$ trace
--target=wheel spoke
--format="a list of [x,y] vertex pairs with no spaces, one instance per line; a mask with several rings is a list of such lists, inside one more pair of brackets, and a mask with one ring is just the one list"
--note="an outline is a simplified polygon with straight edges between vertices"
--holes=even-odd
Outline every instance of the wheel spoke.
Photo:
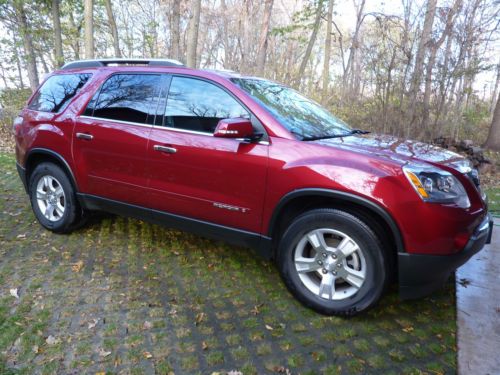
[[60,203],[59,201],[55,207],[55,210],[60,218],[61,217],[62,217],[64,212],[64,208]]
[[295,265],[298,273],[305,273],[317,271],[321,266],[318,264],[315,258],[310,258],[300,257],[295,259]]
[[335,292],[335,277],[330,273],[326,273],[328,274],[323,274],[323,275],[319,288],[319,296],[322,297],[326,294],[328,299],[332,299]]
[[44,186],[46,191],[48,192],[50,189],[51,191],[53,190],[51,182],[52,182],[50,177],[48,176],[44,176],[43,179],[43,186]]
[[37,199],[43,200],[47,200],[48,199],[47,194],[47,192],[40,189],[37,189],[36,191],[37,195]]
[[345,266],[343,276],[344,280],[348,282],[349,284],[358,289],[362,286],[365,276],[363,272],[355,270],[349,267]]
[[357,244],[350,238],[348,237],[343,239],[337,247],[337,251],[338,250],[342,253],[342,257],[347,257],[353,253],[358,249],[358,248]]
[[44,215],[46,215],[44,216],[50,220],[53,220],[54,218],[53,211],[54,213],[54,206],[50,204],[47,204]]
[[62,188],[59,184],[59,187],[58,185],[54,192],[56,196],[57,197],[59,198],[64,195],[64,193]]
[[317,230],[311,232],[307,235],[308,241],[315,250],[317,252],[326,250],[327,246],[325,242],[324,235],[321,231]]

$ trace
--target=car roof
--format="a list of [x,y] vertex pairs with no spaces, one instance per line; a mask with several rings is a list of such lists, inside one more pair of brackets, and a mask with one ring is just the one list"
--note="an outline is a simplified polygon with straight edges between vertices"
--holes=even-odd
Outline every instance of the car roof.
[[184,73],[191,73],[209,78],[214,75],[220,77],[228,79],[235,78],[243,78],[262,79],[257,77],[246,76],[234,71],[225,69],[195,69],[187,67],[177,60],[169,59],[154,59],[132,58],[114,58],[110,59],[100,59],[78,60],[67,63],[56,72],[65,72],[103,70],[111,70],[115,72],[126,71],[144,71],[144,67],[151,71],[158,72],[172,72],[176,71]]

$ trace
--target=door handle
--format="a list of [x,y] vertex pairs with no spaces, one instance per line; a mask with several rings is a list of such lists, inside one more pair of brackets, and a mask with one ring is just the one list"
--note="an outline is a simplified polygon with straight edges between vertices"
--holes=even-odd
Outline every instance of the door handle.
[[76,138],[81,139],[88,140],[92,140],[93,138],[94,137],[90,134],[84,133],[76,133]]
[[165,146],[159,145],[154,145],[153,147],[155,151],[163,152],[173,154],[177,152],[177,149],[172,147]]

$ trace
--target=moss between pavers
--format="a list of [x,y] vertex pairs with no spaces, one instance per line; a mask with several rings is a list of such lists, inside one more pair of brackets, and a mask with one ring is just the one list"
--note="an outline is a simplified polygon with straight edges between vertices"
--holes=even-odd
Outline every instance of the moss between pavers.
[[[374,309],[361,316],[351,319],[321,316],[301,306],[285,289],[274,266],[261,260],[249,250],[131,219],[104,215],[93,218],[87,226],[69,235],[55,235],[42,229],[36,222],[15,170],[14,158],[10,155],[0,154],[0,286],[0,374],[65,373],[150,373],[201,374],[239,370],[245,375],[274,373],[288,369],[294,374],[337,374],[378,373],[391,374],[456,373],[454,285],[450,284],[428,298],[411,302],[400,302],[393,288]],[[9,288],[19,288],[20,300],[9,295]],[[57,342],[49,344],[46,340],[50,335]]]

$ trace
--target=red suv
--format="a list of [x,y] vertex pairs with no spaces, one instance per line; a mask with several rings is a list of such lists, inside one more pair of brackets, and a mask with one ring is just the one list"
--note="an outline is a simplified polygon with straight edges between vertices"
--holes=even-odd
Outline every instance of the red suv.
[[426,144],[353,129],[317,104],[290,88],[268,80],[227,72],[189,69],[172,60],[89,60],[69,63],[48,77],[15,120],[17,167],[37,218],[43,227],[58,233],[68,233],[84,222],[90,211],[101,210],[157,222],[253,248],[264,257],[274,259],[288,288],[302,303],[323,314],[353,315],[370,307],[380,298],[387,284],[393,279],[398,279],[402,298],[418,297],[429,293],[445,281],[450,274],[491,240],[492,224],[476,170],[460,155]]

